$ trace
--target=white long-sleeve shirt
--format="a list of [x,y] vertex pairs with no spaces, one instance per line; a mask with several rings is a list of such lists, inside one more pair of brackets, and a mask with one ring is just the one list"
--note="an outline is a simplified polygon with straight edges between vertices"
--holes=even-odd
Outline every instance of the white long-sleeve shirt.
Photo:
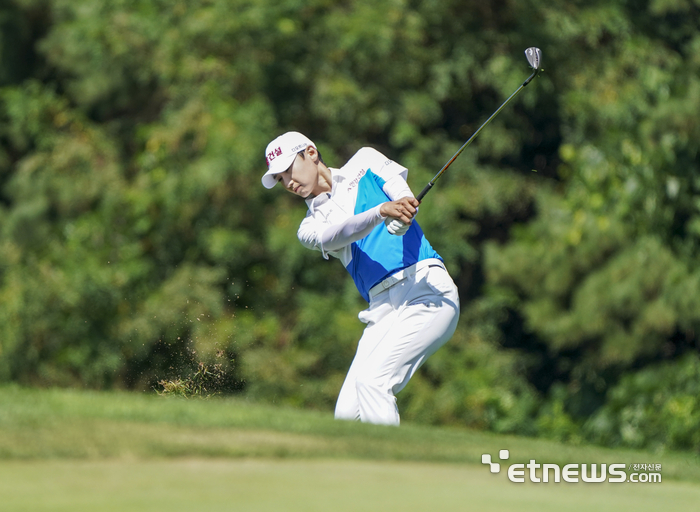
[[372,148],[362,148],[340,169],[331,168],[332,191],[306,200],[310,210],[298,229],[298,237],[302,244],[308,248],[321,251],[324,257],[333,256],[341,260],[354,279],[360,293],[368,300],[368,290],[389,275],[418,261],[429,258],[440,258],[427,241],[415,220],[405,235],[401,237],[391,236],[382,224],[384,219],[379,212],[382,203],[413,195],[406,181],[407,169],[394,162]]

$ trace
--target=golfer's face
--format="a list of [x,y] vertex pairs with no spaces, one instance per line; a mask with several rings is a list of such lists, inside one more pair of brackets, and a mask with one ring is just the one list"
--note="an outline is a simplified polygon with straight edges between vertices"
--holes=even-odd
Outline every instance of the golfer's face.
[[310,196],[318,183],[318,170],[317,166],[307,154],[304,159],[298,154],[289,169],[284,172],[277,175],[277,180],[282,183],[287,190],[301,197],[306,198]]

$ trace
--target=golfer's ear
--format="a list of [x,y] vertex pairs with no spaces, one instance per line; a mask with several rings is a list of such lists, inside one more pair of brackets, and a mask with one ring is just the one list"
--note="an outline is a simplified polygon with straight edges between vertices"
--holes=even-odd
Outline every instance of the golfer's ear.
[[314,146],[308,145],[305,151],[306,156],[308,156],[314,163],[318,163],[319,161],[319,154],[317,149]]

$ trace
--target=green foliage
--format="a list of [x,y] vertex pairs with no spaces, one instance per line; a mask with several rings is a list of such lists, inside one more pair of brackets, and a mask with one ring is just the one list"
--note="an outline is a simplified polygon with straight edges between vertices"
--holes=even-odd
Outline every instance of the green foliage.
[[504,304],[479,301],[463,313],[461,327],[452,339],[426,362],[422,371],[413,378],[410,385],[399,396],[399,406],[404,418],[426,423],[467,425],[473,428],[486,429],[503,433],[516,433],[520,435],[532,435],[537,432],[534,420],[540,401],[534,389],[526,380],[527,360],[513,351],[499,350],[498,344],[493,341],[497,336],[495,327],[502,316],[501,309]]
[[607,445],[650,448],[656,449],[694,450],[697,454],[700,444],[700,359],[696,353],[685,355],[678,362],[657,364],[625,375],[618,384],[609,391],[609,397],[604,406],[585,425],[586,434],[591,439]]
[[[696,237],[693,232],[697,214],[698,142],[695,114],[700,108],[698,69],[694,54],[697,17],[680,17],[668,14],[676,9],[696,14],[697,8],[688,4],[670,9],[659,2],[634,12],[623,2],[580,10],[576,21],[583,30],[583,21],[600,25],[598,38],[583,38],[576,29],[567,34],[583,45],[566,44],[567,50],[576,52],[599,48],[603,40],[605,52],[581,61],[557,89],[562,91],[562,120],[568,128],[559,152],[562,163],[558,172],[566,186],[556,190],[540,189],[536,199],[537,218],[513,232],[513,239],[506,245],[489,244],[486,253],[487,280],[519,296],[517,310],[523,319],[523,328],[547,346],[547,356],[540,355],[542,364],[554,363],[550,383],[559,383],[549,399],[551,408],[563,404],[562,415],[569,418],[569,430],[581,436],[580,423],[606,401],[606,392],[623,375],[655,359],[673,357],[697,342],[698,313]],[[671,37],[670,24],[680,23],[683,28]],[[542,428],[547,431],[554,429],[543,416]]]
[[[700,31],[697,1],[504,2],[497,10],[489,2],[314,1],[14,0],[0,6],[0,380],[33,384],[151,390],[160,382],[176,382],[223,361],[220,389],[274,402],[331,410],[363,327],[356,314],[365,307],[341,266],[303,248],[295,237],[306,206],[289,195],[260,187],[264,148],[273,136],[290,129],[302,130],[317,143],[329,165],[338,167],[362,145],[371,145],[410,168],[409,184],[418,191],[527,75],[522,49],[535,44],[543,49],[545,70],[451,167],[422,206],[418,220],[459,284],[463,315],[454,339],[432,357],[399,399],[404,417],[431,423],[466,424],[491,430],[618,443],[616,436],[583,425],[599,411],[618,411],[613,391],[660,358],[672,369],[681,354],[698,347],[700,212],[699,191]],[[644,445],[699,446],[685,426],[672,440],[638,441]]]

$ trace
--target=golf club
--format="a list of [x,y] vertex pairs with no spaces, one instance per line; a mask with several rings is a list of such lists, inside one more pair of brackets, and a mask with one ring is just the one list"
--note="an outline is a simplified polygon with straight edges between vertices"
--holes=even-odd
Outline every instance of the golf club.
[[525,50],[525,54],[529,64],[534,71],[507,100],[493,113],[465,143],[431,180],[416,198],[421,201],[426,194],[433,186],[437,180],[447,169],[462,152],[474,139],[481,131],[517,94],[535,78],[541,70],[541,66],[542,54],[540,49],[535,47],[530,47]]

